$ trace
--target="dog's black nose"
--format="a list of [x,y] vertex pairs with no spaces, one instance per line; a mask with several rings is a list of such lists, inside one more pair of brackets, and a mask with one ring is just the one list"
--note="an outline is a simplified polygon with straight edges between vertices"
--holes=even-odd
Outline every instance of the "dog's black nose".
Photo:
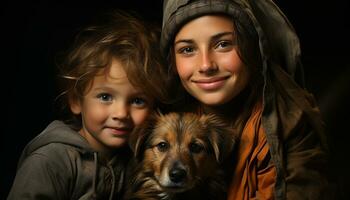
[[169,175],[171,181],[175,183],[179,183],[184,181],[187,175],[187,174],[186,170],[179,168],[172,168],[174,169],[170,170]]

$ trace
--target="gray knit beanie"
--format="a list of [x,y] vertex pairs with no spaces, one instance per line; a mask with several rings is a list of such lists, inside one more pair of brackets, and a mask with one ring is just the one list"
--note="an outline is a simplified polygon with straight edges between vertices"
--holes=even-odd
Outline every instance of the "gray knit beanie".
[[229,15],[234,17],[232,18],[242,18],[243,20],[247,20],[247,23],[250,23],[245,13],[240,10],[240,5],[231,0],[173,0],[164,0],[163,9],[163,21],[161,39],[160,44],[161,50],[166,56],[168,53],[170,44],[172,43],[176,34],[183,25],[187,22],[195,18],[208,14],[224,14]]

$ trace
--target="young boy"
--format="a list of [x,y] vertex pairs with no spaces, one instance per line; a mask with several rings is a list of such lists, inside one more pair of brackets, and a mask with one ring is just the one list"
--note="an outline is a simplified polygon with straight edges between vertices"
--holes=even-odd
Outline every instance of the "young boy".
[[64,79],[63,86],[63,92],[61,96],[67,118],[63,121],[54,121],[39,135],[26,146],[19,161],[17,173],[13,185],[7,199],[116,199],[121,195],[124,179],[125,167],[130,155],[127,145],[128,136],[135,126],[142,124],[157,104],[166,99],[165,84],[161,77],[166,77],[161,70],[164,69],[159,55],[156,32],[145,26],[138,18],[119,11],[112,14],[101,24],[88,27],[79,34],[71,51],[66,58],[66,62],[61,67]]

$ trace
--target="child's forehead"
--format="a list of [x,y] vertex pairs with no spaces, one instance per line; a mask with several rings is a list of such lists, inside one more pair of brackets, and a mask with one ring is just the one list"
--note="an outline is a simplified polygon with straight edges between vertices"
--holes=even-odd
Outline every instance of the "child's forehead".
[[112,88],[120,88],[124,87],[128,88],[128,90],[137,92],[142,93],[142,89],[136,85],[131,82],[125,69],[126,68],[123,64],[123,63],[116,59],[113,59],[110,65],[106,67],[99,70],[93,79],[92,83],[94,87],[98,87],[102,85],[107,86],[107,85]]
[[107,70],[108,72],[109,77],[114,78],[127,77],[127,74],[125,70],[125,64],[120,61],[116,59],[113,59],[111,63],[110,67],[108,67],[109,69]]
[[107,66],[105,68],[101,68],[97,73],[96,76],[105,76],[106,78],[115,79],[127,78],[127,74],[125,70],[125,64],[118,59],[112,59],[111,63]]

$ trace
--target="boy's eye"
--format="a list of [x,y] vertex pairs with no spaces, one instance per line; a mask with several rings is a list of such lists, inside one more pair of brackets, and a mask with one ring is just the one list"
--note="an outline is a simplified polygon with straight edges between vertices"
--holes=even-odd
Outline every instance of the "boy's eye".
[[98,95],[97,98],[99,98],[101,101],[105,102],[109,102],[113,100],[113,99],[112,95],[111,95],[107,93],[102,93]]
[[141,98],[135,98],[131,100],[131,103],[137,106],[138,107],[142,107],[146,106],[146,102],[147,103],[145,99]]

